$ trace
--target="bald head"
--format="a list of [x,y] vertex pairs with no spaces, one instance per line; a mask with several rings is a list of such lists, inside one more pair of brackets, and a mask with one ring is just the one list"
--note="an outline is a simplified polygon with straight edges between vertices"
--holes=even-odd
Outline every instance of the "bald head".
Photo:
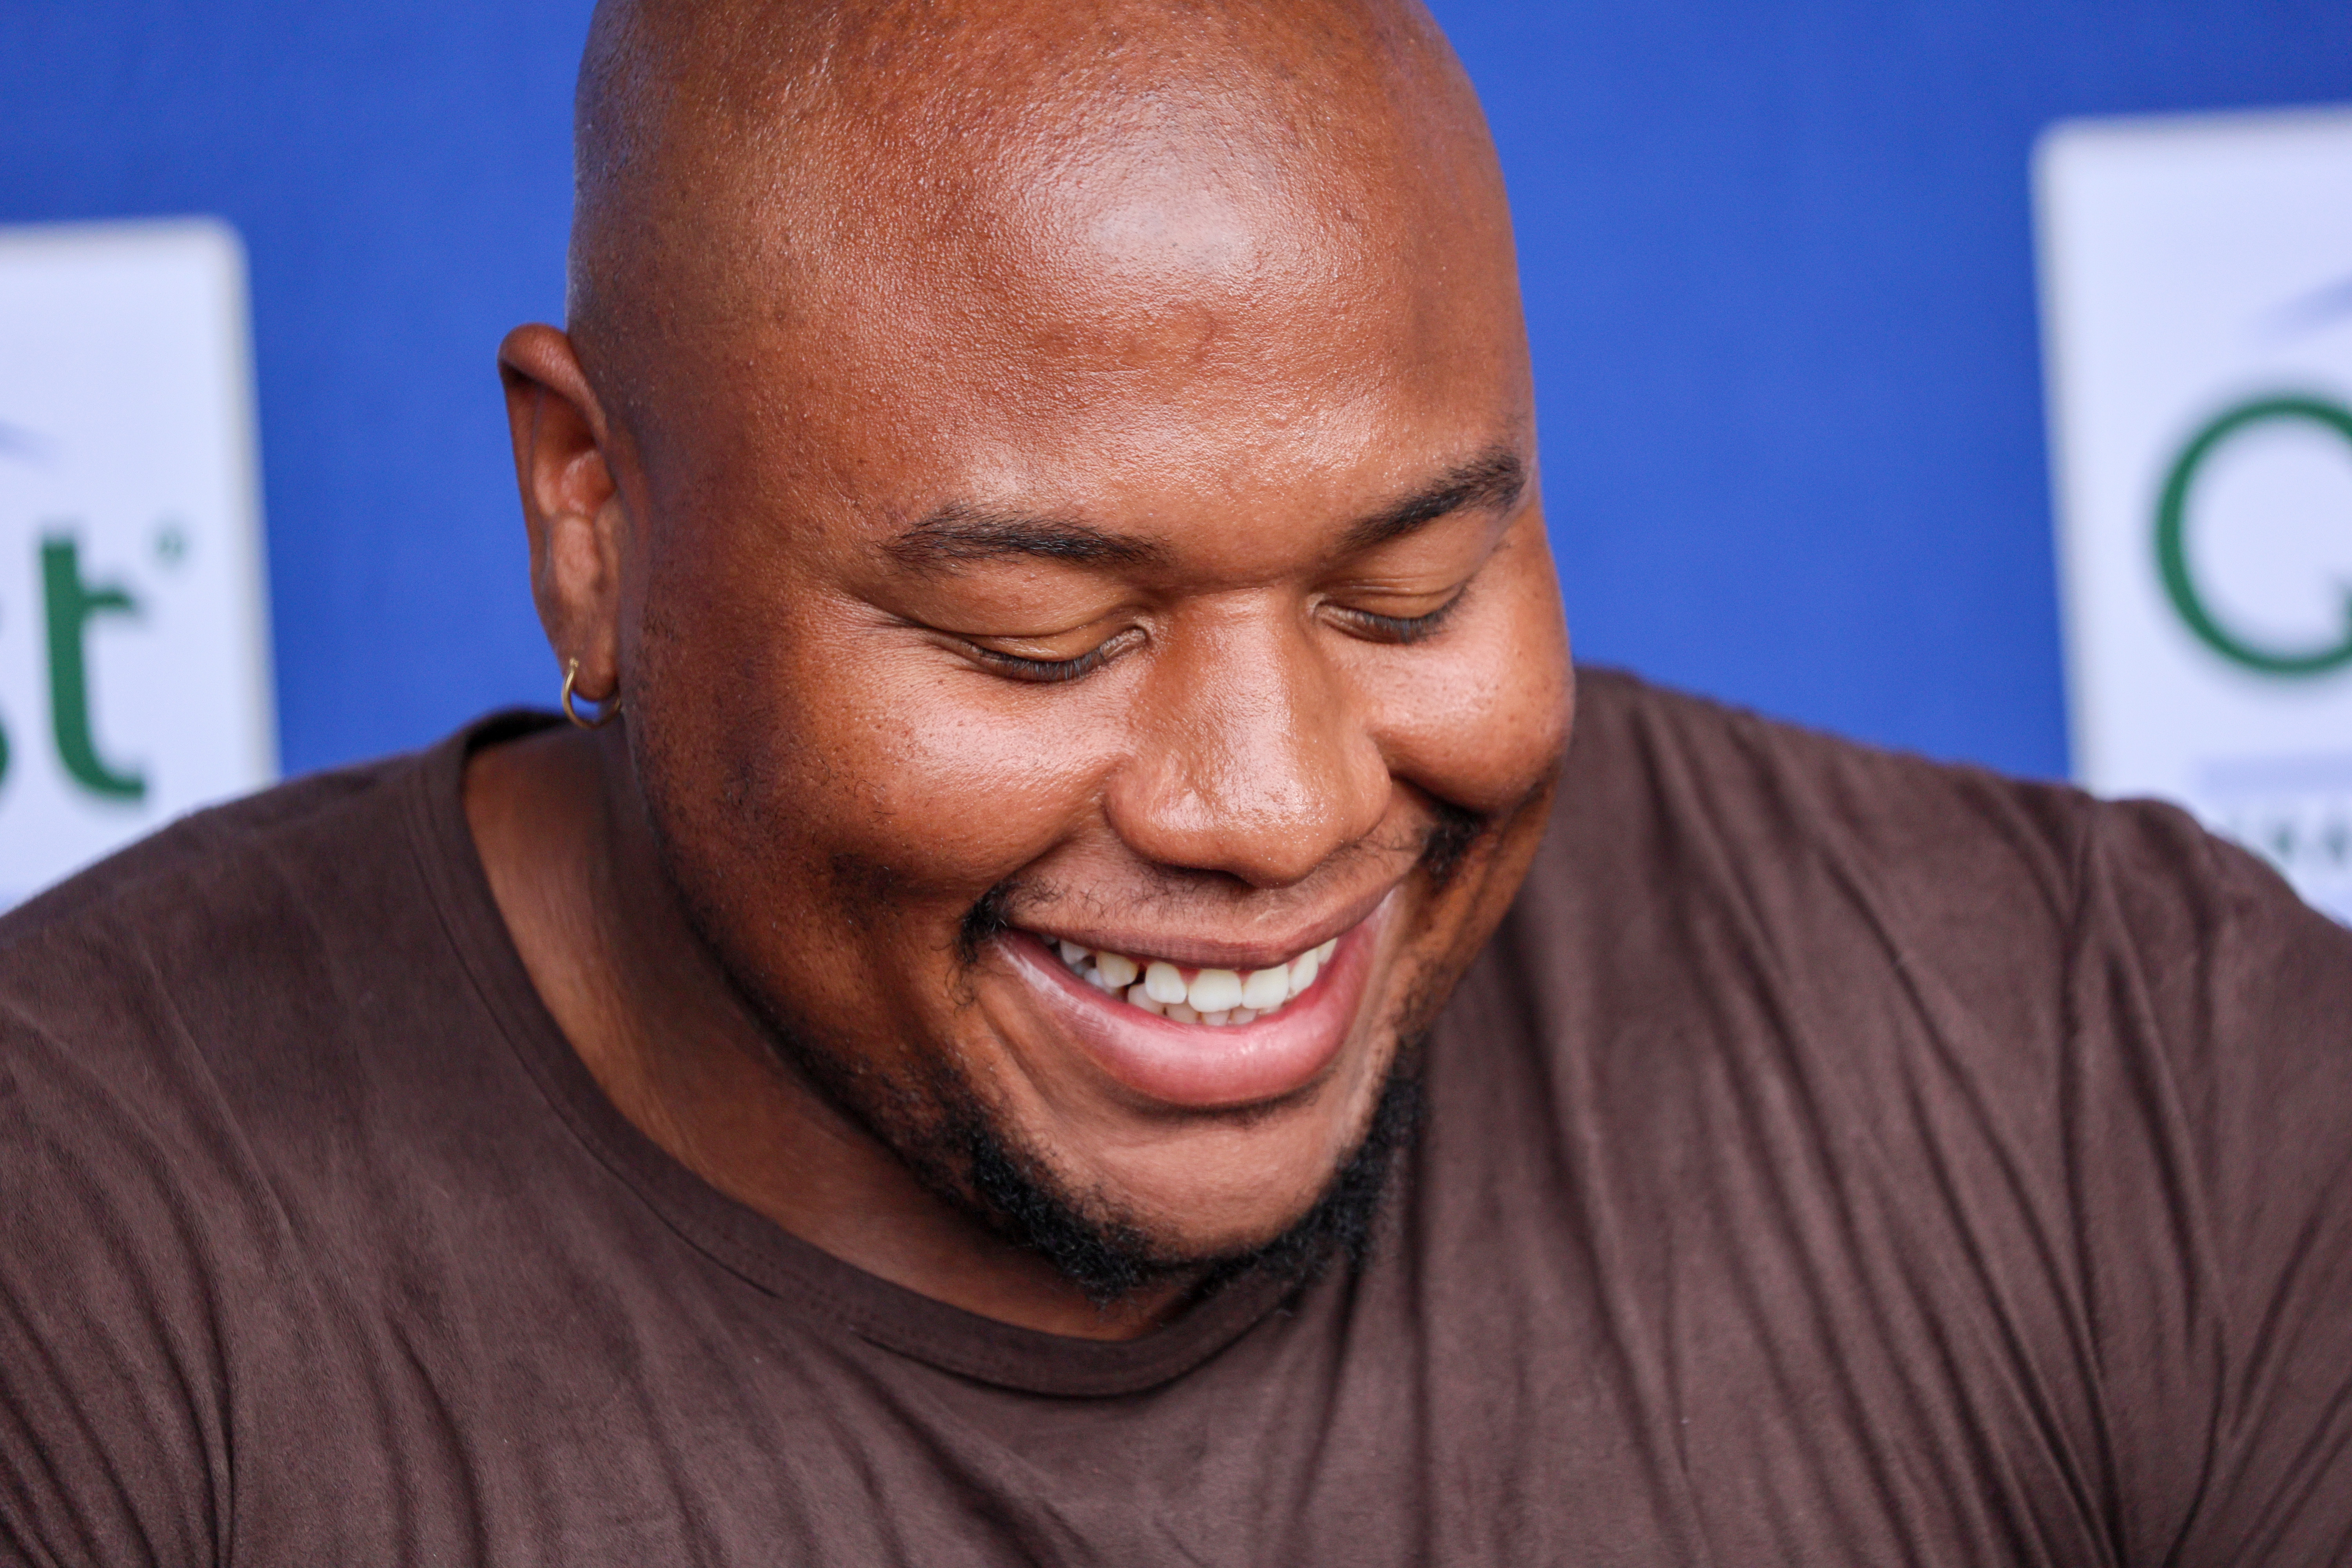
[[824,333],[851,315],[867,321],[942,314],[1056,322],[1055,350],[1118,364],[1160,353],[1202,353],[1239,323],[1229,305],[1351,314],[1400,271],[1457,270],[1465,253],[1509,265],[1502,190],[1474,95],[1433,24],[1414,0],[602,0],[581,74],[570,326],[593,374],[626,402],[677,368],[691,339],[792,324]]

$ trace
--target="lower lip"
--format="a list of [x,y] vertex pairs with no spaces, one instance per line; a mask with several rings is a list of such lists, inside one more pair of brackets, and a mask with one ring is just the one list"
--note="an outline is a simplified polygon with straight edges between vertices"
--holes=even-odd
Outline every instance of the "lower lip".
[[1000,944],[1092,1062],[1125,1089],[1163,1104],[1198,1110],[1230,1109],[1280,1100],[1312,1084],[1339,1055],[1349,1034],[1369,979],[1377,933],[1386,904],[1343,936],[1312,987],[1276,1013],[1247,1024],[1216,1026],[1172,1022],[1112,997],[1074,973],[1036,937],[1017,931],[1000,939]]

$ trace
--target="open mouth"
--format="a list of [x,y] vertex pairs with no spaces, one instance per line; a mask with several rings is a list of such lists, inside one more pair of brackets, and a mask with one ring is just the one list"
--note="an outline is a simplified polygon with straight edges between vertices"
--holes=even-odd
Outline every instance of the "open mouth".
[[1339,943],[1336,937],[1276,965],[1246,972],[1216,968],[1185,968],[1164,959],[1140,958],[1112,951],[1090,949],[1065,940],[1055,944],[1063,964],[1080,979],[1142,1011],[1181,1023],[1223,1026],[1247,1024],[1277,1012],[1313,987]]
[[1084,945],[1068,938],[1014,928],[998,948],[1055,1026],[1048,1037],[1074,1049],[1127,1089],[1160,1104],[1208,1110],[1266,1103],[1307,1089],[1328,1072],[1351,1037],[1371,984],[1379,939],[1392,900],[1386,899],[1341,934],[1273,963],[1228,968],[1183,963],[1173,957]]

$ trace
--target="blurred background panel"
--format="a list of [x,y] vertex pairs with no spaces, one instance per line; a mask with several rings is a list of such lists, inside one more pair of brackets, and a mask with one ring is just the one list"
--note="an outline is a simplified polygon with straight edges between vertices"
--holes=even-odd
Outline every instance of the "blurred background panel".
[[[1435,0],[1487,103],[1513,187],[1539,382],[1548,501],[1579,653],[1850,734],[2037,774],[2068,767],[2038,342],[2029,165],[2036,133],[2061,117],[2325,102],[2352,98],[2352,8],[2336,0],[1653,0],[1639,5],[1523,0]],[[552,700],[555,673],[530,613],[492,353],[507,326],[560,316],[572,82],[586,0],[415,0],[397,7],[313,0],[14,0],[0,11],[0,224],[207,214],[232,224],[248,254],[282,764],[296,772],[425,742],[493,704]]]
[[529,0],[414,0],[394,6],[323,0],[10,0],[0,7],[0,223],[205,213],[233,224],[247,249],[282,765],[294,773],[421,742],[494,704],[551,700],[550,660],[531,612],[494,353],[502,332],[525,319],[560,319],[569,188],[569,101],[589,5]]
[[2352,924],[2352,108],[2105,118],[2065,121],[2041,139],[2036,163],[2037,214],[2074,776],[2097,794],[2166,796],[2268,858],[2315,904]]
[[1662,0],[1643,5],[1439,3],[1438,8],[1483,90],[1512,182],[1542,403],[1548,502],[1579,651],[1847,733],[2042,775],[2064,773],[2067,758],[2037,333],[2029,165],[2037,132],[2062,117],[2320,101],[2352,97],[2352,6],[2289,0]]
[[0,908],[186,812],[271,783],[277,769],[244,255],[233,229],[215,219],[0,226]]

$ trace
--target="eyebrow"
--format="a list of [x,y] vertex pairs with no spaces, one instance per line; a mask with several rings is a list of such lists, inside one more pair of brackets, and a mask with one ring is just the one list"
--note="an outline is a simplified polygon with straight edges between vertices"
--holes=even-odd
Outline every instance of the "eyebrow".
[[[884,547],[898,563],[917,571],[950,570],[975,562],[1011,556],[1024,556],[1092,565],[1142,566],[1163,564],[1171,553],[1163,544],[1076,521],[950,501],[919,519]],[[1526,465],[1514,450],[1497,447],[1453,469],[1418,491],[1350,525],[1342,537],[1339,553],[1351,554],[1403,537],[1437,520],[1474,507],[1507,513],[1526,491]]]
[[1498,446],[1453,469],[1420,491],[1354,523],[1342,539],[1342,553],[1353,553],[1399,539],[1446,516],[1473,508],[1508,513],[1525,492],[1528,480],[1526,465],[1515,450]]
[[1158,543],[1067,520],[987,509],[962,502],[949,502],[919,520],[885,547],[899,563],[919,571],[949,569],[972,562],[1007,556],[1026,556],[1082,563],[1123,566],[1156,564],[1166,559],[1167,550]]

